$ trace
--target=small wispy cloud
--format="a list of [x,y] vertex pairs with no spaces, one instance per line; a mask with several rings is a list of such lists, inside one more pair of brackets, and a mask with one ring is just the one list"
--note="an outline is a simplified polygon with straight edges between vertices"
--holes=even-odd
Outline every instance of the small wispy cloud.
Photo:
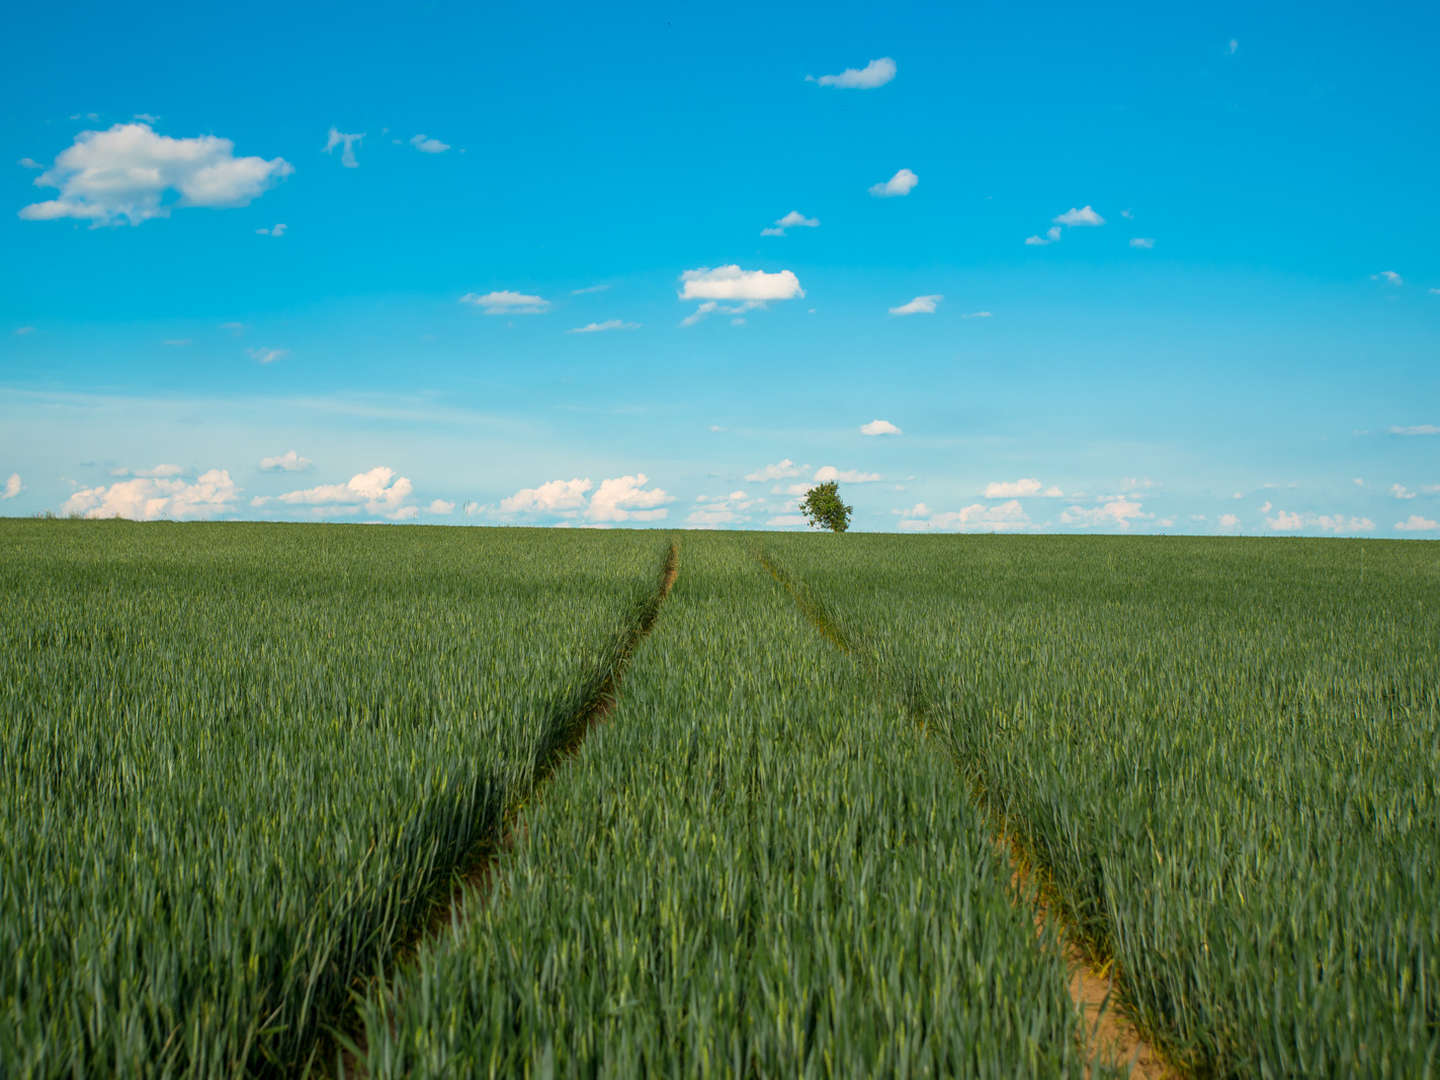
[[284,348],[275,348],[257,347],[247,350],[248,354],[259,363],[263,365],[271,364],[289,355],[289,350]]
[[634,322],[629,322],[616,319],[612,319],[601,322],[592,322],[584,326],[571,329],[565,332],[572,334],[638,329],[642,324]]
[[870,195],[881,198],[900,197],[908,195],[918,183],[918,175],[908,168],[901,168],[889,180],[874,184],[868,189]]
[[280,237],[284,235],[288,228],[287,224],[281,223],[268,228],[263,227],[256,230],[257,234],[275,237]]
[[343,133],[333,126],[329,130],[327,141],[322,151],[328,154],[333,152],[337,147],[341,148],[341,164],[347,168],[356,168],[358,164],[354,152],[354,146],[363,140],[365,133]]
[[1396,286],[1400,286],[1404,284],[1404,279],[1400,274],[1392,270],[1383,270],[1371,275],[1371,280],[1382,281],[1388,284]]
[[1154,248],[1155,242],[1154,238],[1136,237],[1129,240],[1129,246],[1133,248],[1148,250]]
[[22,168],[34,170],[41,170],[45,167],[41,163],[27,156],[19,159],[17,163]]
[[549,309],[551,303],[538,295],[522,293],[510,290],[498,290],[484,294],[466,293],[461,297],[459,302],[481,307],[486,315],[535,314],[543,313]]
[[452,149],[450,145],[438,139],[422,134],[418,134],[411,137],[410,144],[422,153],[431,154],[440,154]]
[[36,327],[32,325],[25,325],[16,328],[14,332],[15,336],[23,336],[30,335],[36,332]]
[[571,290],[569,295],[583,295],[605,291],[609,289],[611,285],[607,283],[604,283]]
[[857,89],[873,89],[884,85],[893,80],[898,70],[896,62],[890,56],[870,60],[865,67],[858,69],[848,68],[837,74],[824,75],[817,77],[808,74],[805,81],[814,82],[821,86]]
[[1024,242],[1026,246],[1047,246],[1057,242],[1061,239],[1062,231],[1060,226],[1056,225],[1048,229],[1043,237],[1037,234],[1026,238]]
[[816,218],[808,218],[799,212],[793,210],[774,222],[773,226],[762,229],[761,236],[784,236],[787,229],[800,227],[813,228],[820,226],[820,221]]
[[1088,204],[1078,209],[1074,207],[1052,219],[1054,224],[1073,227],[1098,226],[1103,225],[1106,221]]
[[1440,426],[1428,424],[1406,426],[1396,425],[1389,426],[1389,434],[1403,436],[1429,436],[1440,435]]
[[889,308],[889,313],[893,315],[904,316],[923,313],[934,313],[939,302],[943,301],[943,294],[929,294],[915,297],[908,302],[898,306]]
[[1227,55],[1234,55],[1237,53],[1239,46],[1238,40],[1232,37],[1227,44]]
[[180,339],[166,339],[162,341],[162,344],[169,347],[185,347],[193,344],[193,339],[186,338]]
[[983,310],[962,314],[961,319],[987,319],[993,317],[991,311]]

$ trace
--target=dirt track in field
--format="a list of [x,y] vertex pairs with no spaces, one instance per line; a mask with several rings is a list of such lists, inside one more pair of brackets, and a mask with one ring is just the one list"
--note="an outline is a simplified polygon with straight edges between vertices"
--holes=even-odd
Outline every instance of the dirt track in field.
[[[484,903],[490,896],[498,860],[524,831],[523,809],[541,793],[561,764],[578,752],[590,730],[613,712],[617,704],[620,682],[635,650],[650,632],[679,574],[679,543],[672,540],[657,592],[641,611],[614,665],[607,671],[580,711],[566,724],[563,738],[538,767],[533,786],[524,799],[507,812],[498,841],[481,845],[467,865],[454,876],[448,892],[437,898],[424,925],[397,950],[392,968],[414,956],[426,943],[462,926],[472,905]],[[363,1060],[366,1047],[364,1030],[355,1023],[347,1036],[360,1052],[342,1048],[335,1076],[366,1076]]]
[[[1067,971],[1068,990],[1079,1019],[1079,1037],[1085,1054],[1087,1078],[1100,1066],[1128,1067],[1130,1077],[1153,1080],[1180,1076],[1144,1038],[1120,1007],[1109,962],[1099,971],[1090,964],[1076,942],[1075,935],[1032,884],[1025,854],[1013,838],[996,832],[992,838],[1011,868],[1012,896],[1031,907],[1037,932],[1043,938],[1051,921],[1060,929],[1059,944]],[[841,628],[833,624],[820,607],[789,579],[785,572],[762,551],[755,552],[760,563],[791,596],[802,613],[831,644],[868,665],[866,656],[852,645]],[[928,737],[929,727],[924,716],[911,715],[920,729]]]

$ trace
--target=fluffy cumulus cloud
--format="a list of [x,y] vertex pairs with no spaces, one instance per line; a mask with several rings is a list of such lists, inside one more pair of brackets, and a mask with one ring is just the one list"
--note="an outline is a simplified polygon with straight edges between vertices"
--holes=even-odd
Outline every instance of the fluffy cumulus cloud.
[[764,505],[763,500],[750,497],[745,491],[737,490],[722,496],[698,496],[694,508],[686,519],[685,525],[692,528],[712,529],[727,525],[735,525],[747,522],[753,509]]
[[784,236],[788,228],[814,228],[820,225],[819,218],[808,218],[799,212],[792,210],[781,218],[776,220],[772,226],[762,229],[761,236]]
[[935,313],[938,304],[943,300],[943,294],[930,294],[916,297],[905,303],[888,309],[891,315],[905,316],[924,313]]
[[1027,246],[1047,246],[1060,240],[1062,233],[1060,225],[1050,226],[1043,237],[1037,234],[1026,238],[1024,242]]
[[438,139],[422,134],[417,134],[410,139],[410,144],[422,153],[431,154],[440,154],[447,151],[452,147]]
[[258,466],[264,471],[287,472],[295,472],[307,470],[311,467],[312,463],[310,459],[300,456],[295,450],[291,449],[280,455],[262,458]]
[[866,483],[879,482],[882,478],[880,474],[851,469],[847,470],[841,470],[834,466],[828,465],[818,468],[813,478],[816,483],[839,482],[861,484]]
[[526,294],[509,290],[497,290],[485,294],[467,293],[460,298],[461,303],[479,306],[486,315],[540,314],[548,310],[551,303],[538,295]]
[[332,154],[338,147],[341,151],[341,161],[343,166],[347,168],[358,168],[358,162],[354,153],[354,146],[365,138],[365,133],[345,133],[332,126],[329,130],[326,144],[323,149],[325,153]]
[[1072,208],[1052,219],[1054,225],[1077,227],[1084,226],[1099,226],[1105,223],[1103,218],[1088,204],[1082,208]]
[[743,477],[748,482],[764,482],[795,477],[800,475],[803,470],[790,459],[786,458],[777,463],[766,465]]
[[[1274,515],[1266,518],[1267,527],[1272,531],[1289,532],[1311,529],[1338,534],[1353,534],[1373,531],[1376,525],[1371,518],[1338,514],[1324,515],[1307,512],[1301,513],[1277,509]],[[1262,512],[1268,512],[1268,502]]]
[[539,513],[568,516],[582,508],[586,500],[586,494],[594,486],[590,478],[577,478],[568,481],[560,480],[550,481],[531,489],[522,489],[499,503],[500,511],[507,513]]
[[890,56],[871,60],[861,69],[848,68],[837,74],[806,77],[806,81],[814,82],[821,86],[856,89],[874,89],[886,84],[894,78],[898,69],[895,61]]
[[25,220],[82,219],[96,226],[126,223],[134,225],[170,214],[172,207],[233,207],[247,205],[294,170],[284,158],[236,157],[232,140],[210,135],[182,139],[159,135],[144,123],[116,124],[106,131],[83,131],[34,182],[37,186],[59,189],[57,198],[27,205],[18,212]]
[[1060,488],[1053,486],[1045,487],[1039,479],[1031,477],[1012,481],[997,481],[988,483],[984,491],[985,498],[1011,498],[1031,496],[1060,497],[1064,494]]
[[324,485],[293,491],[271,498],[252,499],[252,506],[262,506],[275,502],[291,506],[308,506],[326,514],[354,514],[363,509],[372,514],[384,515],[401,520],[414,516],[416,507],[404,505],[413,490],[412,482],[388,467],[379,466],[357,474],[344,483]]
[[900,197],[908,195],[918,183],[918,175],[908,168],[901,168],[889,180],[873,184],[868,190],[872,196],[881,198]]
[[1233,529],[1239,526],[1239,520],[1238,516],[1232,513],[1226,513],[1219,516],[1218,521],[1220,527],[1227,529]]
[[898,435],[902,434],[902,430],[894,424],[886,420],[876,419],[862,425],[859,430],[863,436],[877,436]]
[[1095,507],[1069,506],[1060,516],[1061,523],[1086,528],[1117,528],[1127,531],[1134,521],[1151,518],[1153,514],[1145,512],[1140,502],[1123,496],[1111,496],[1103,498],[1100,505]]
[[644,473],[604,479],[597,489],[589,477],[550,481],[531,489],[522,489],[499,503],[501,514],[521,514],[559,518],[565,521],[582,517],[586,523],[604,525],[616,522],[660,520],[669,514],[664,505],[674,500],[664,489],[645,487],[649,479]]
[[1435,520],[1425,518],[1418,514],[1412,514],[1405,521],[1397,522],[1394,527],[1400,531],[1433,531],[1440,530],[1440,523]]
[[1416,493],[1410,490],[1401,484],[1397,483],[1391,485],[1390,492],[1395,499],[1412,499],[1416,497]]
[[993,532],[1023,530],[1031,527],[1031,522],[1020,503],[1014,499],[995,505],[975,503],[956,511],[936,512],[924,503],[896,512],[900,515],[899,529],[905,532],[928,531]]
[[198,476],[193,482],[177,477],[138,477],[109,485],[77,490],[62,504],[61,513],[67,515],[82,515],[88,518],[123,518],[141,520],[209,518],[233,509],[240,492],[226,470],[212,469]]
[[17,497],[24,489],[24,485],[18,472],[12,472],[0,490],[0,500],[7,500]]
[[456,506],[455,502],[437,498],[430,503],[427,508],[427,512],[434,515],[448,515],[452,514]]
[[618,330],[629,330],[638,329],[641,324],[617,319],[612,319],[601,322],[592,322],[582,327],[578,327],[565,331],[570,334],[604,332]]
[[806,295],[793,271],[766,272],[761,270],[744,270],[736,264],[712,268],[705,267],[683,271],[680,277],[681,289],[678,295],[681,301],[696,300],[702,301],[695,311],[682,321],[682,325],[693,325],[707,315],[717,311],[737,316],[753,309],[765,307],[768,302],[788,300]]

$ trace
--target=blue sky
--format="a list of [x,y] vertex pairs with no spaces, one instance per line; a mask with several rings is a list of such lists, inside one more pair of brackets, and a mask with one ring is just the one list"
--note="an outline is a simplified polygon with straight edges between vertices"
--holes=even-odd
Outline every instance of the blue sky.
[[1433,137],[1440,17],[1432,6],[1207,5],[1203,8],[889,5],[612,9],[485,5],[297,10],[259,2],[239,10],[162,5],[18,11],[3,71],[6,214],[0,216],[0,513],[595,525],[795,527],[795,490],[836,475],[862,529],[1100,531],[1440,537],[1440,141]]

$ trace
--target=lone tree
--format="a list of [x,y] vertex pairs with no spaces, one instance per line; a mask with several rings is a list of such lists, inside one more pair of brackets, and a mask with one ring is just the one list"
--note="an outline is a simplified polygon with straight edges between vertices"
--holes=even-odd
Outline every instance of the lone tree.
[[812,487],[806,494],[801,504],[801,510],[811,527],[822,527],[837,533],[843,533],[848,529],[849,521],[853,508],[843,503],[838,493],[838,484],[833,480]]

